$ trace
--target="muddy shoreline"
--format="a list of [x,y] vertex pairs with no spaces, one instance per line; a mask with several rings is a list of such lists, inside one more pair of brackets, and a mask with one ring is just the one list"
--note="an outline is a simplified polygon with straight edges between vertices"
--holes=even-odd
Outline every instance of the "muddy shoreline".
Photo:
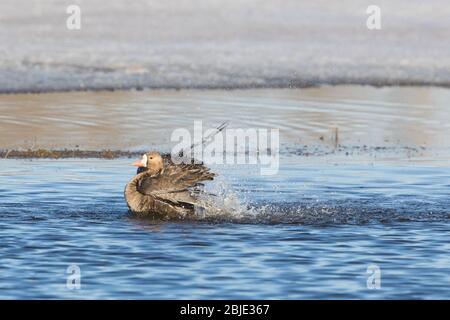
[[[341,78],[343,79],[330,80],[294,79],[296,80],[280,79],[273,81],[268,81],[261,84],[256,81],[245,84],[236,84],[232,82],[216,84],[211,85],[186,83],[156,85],[151,82],[139,85],[131,84],[118,83],[112,86],[103,84],[98,85],[94,84],[78,86],[71,84],[56,84],[53,86],[46,85],[42,87],[35,83],[29,86],[23,86],[19,88],[0,88],[0,95],[29,94],[63,93],[82,92],[115,92],[140,91],[165,90],[172,90],[176,91],[183,90],[218,90],[231,91],[242,90],[265,89],[296,89],[319,88],[322,86],[367,86],[375,88],[404,87],[410,87],[425,88],[429,87],[442,88],[450,88],[450,81],[435,81],[399,79],[370,79],[352,80]],[[132,82],[139,82],[134,79]]]
[[[328,147],[317,145],[315,146],[283,147],[280,151],[280,155],[308,157],[316,157],[332,155],[335,156],[349,156],[347,157],[357,156],[376,157],[381,155],[400,156],[406,155],[407,157],[420,156],[434,152],[423,147],[395,147],[377,146],[373,147],[363,146],[346,146]],[[131,151],[123,150],[91,150],[69,149],[48,149],[40,148],[38,149],[28,149],[24,150],[16,149],[0,149],[0,159],[81,159],[90,158],[107,159],[130,158],[138,157],[150,150]]]
[[130,158],[134,156],[138,156],[142,154],[142,152],[137,152],[114,150],[102,150],[98,151],[90,150],[67,150],[69,149],[61,150],[38,149],[36,150],[0,150],[0,158],[5,159],[54,159],[77,158],[81,159],[86,158],[114,159],[121,158]]

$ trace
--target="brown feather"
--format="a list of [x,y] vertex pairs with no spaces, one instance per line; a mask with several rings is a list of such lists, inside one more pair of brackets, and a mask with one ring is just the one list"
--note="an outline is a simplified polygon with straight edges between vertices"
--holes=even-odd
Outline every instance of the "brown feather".
[[194,206],[199,205],[198,201],[198,197],[202,192],[203,181],[213,180],[215,175],[209,168],[202,164],[191,163],[187,164],[174,164],[171,160],[169,155],[163,155],[163,168],[158,173],[154,174],[152,170],[148,170],[135,176],[127,185],[125,189],[125,197],[129,207],[132,212],[143,214],[153,214],[169,218],[180,217],[194,213]]

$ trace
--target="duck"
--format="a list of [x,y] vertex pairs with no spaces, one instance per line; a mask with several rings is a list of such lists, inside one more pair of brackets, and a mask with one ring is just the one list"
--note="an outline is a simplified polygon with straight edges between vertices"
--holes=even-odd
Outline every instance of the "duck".
[[141,159],[131,164],[138,167],[136,175],[129,181],[124,190],[124,194],[129,210],[134,214],[166,219],[176,219],[183,218],[194,215],[196,207],[201,207],[198,199],[199,195],[203,192],[202,188],[205,181],[213,180],[216,174],[203,164],[192,161],[188,163],[175,164],[172,160],[170,154],[162,154],[156,151],[151,151],[144,154]]
[[135,214],[149,216],[166,219],[176,219],[194,215],[196,208],[203,207],[199,201],[200,195],[205,194],[203,191],[204,181],[213,180],[216,175],[206,166],[201,162],[186,158],[188,154],[193,152],[196,146],[200,144],[204,145],[212,141],[214,137],[228,126],[228,121],[225,121],[214,130],[207,135],[198,143],[194,143],[190,146],[190,150],[180,150],[178,153],[179,158],[184,160],[182,163],[174,163],[170,153],[162,154],[156,151],[151,151],[143,154],[141,159],[132,163],[137,169],[136,175],[125,185],[124,195],[127,205],[130,211]]

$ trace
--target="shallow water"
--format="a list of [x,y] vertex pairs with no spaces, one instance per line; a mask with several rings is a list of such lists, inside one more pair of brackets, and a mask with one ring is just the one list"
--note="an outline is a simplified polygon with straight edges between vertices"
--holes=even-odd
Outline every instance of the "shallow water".
[[[450,263],[448,237],[450,222],[448,187],[450,168],[406,164],[386,165],[355,164],[345,165],[285,160],[278,177],[265,178],[242,177],[243,172],[227,172],[228,191],[239,195],[243,205],[240,209],[229,207],[229,215],[196,221],[163,222],[136,218],[128,214],[121,189],[134,172],[127,166],[128,160],[2,160],[0,195],[1,265],[0,298],[303,298],[447,298],[450,281]],[[76,263],[81,269],[81,291],[66,290],[66,267]],[[369,290],[366,286],[367,277],[366,270],[370,264],[377,264],[382,270],[381,290]]]
[[230,128],[279,128],[281,145],[292,150],[304,146],[335,147],[335,130],[338,129],[339,145],[346,147],[395,147],[397,153],[406,147],[424,147],[431,151],[425,154],[436,156],[436,152],[444,150],[447,155],[450,149],[450,110],[447,105],[450,100],[450,90],[441,88],[390,87],[378,88],[359,86],[326,86],[317,88],[300,89],[216,90],[172,90],[101,92],[72,92],[66,93],[1,95],[0,100],[0,149],[35,148],[63,148],[89,150],[110,149],[131,150],[153,148],[168,150],[174,145],[170,140],[171,133],[178,128],[188,128],[192,133],[194,121],[202,120],[204,129],[214,127],[228,119]]
[[[191,126],[197,114],[207,123],[216,124],[227,114],[232,126],[280,127],[280,170],[276,176],[260,176],[258,166],[212,166],[220,177],[209,188],[219,194],[220,212],[186,221],[159,221],[136,218],[128,213],[123,197],[124,184],[135,174],[129,159],[1,159],[0,165],[0,298],[339,298],[449,298],[450,266],[448,235],[450,228],[448,114],[449,91],[443,89],[327,87],[304,90],[220,91],[95,93],[1,96],[1,148],[16,147],[30,133],[36,134],[44,147],[72,147],[72,143],[86,149],[97,149],[101,146],[124,149],[149,148],[154,145],[170,149],[167,134],[175,126]],[[71,263],[81,267],[81,290],[66,289],[66,269]],[[367,267],[373,263],[381,269],[381,289],[367,289]],[[184,103],[199,106],[199,112],[179,117],[172,116],[181,110]],[[149,125],[133,127],[131,119],[149,119]],[[339,146],[333,147],[333,133],[336,125],[339,129]],[[256,109],[259,121],[255,122],[250,111]],[[130,104],[136,112],[124,117]],[[18,108],[26,100],[30,107]]]

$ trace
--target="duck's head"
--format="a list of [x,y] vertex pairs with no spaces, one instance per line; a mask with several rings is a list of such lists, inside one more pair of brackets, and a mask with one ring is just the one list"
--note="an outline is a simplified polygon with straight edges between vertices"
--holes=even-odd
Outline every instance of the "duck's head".
[[138,174],[142,172],[147,171],[151,173],[151,174],[155,174],[159,172],[163,169],[163,160],[161,154],[157,152],[148,152],[142,156],[141,160],[136,161],[131,164],[138,167],[137,172]]

